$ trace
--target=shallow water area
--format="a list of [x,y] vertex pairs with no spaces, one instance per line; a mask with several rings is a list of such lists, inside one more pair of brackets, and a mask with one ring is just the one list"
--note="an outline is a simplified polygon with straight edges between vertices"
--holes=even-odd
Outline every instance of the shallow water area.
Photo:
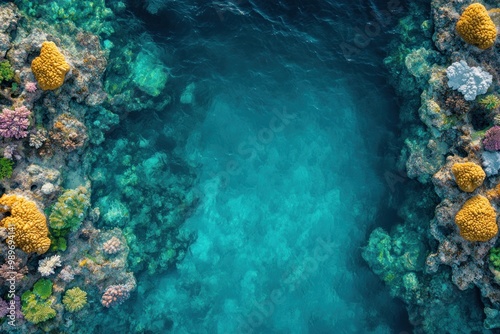
[[[168,41],[181,57],[172,72],[188,86],[195,87],[191,103],[179,105],[185,112],[199,116],[193,125],[182,153],[187,162],[197,167],[198,182],[193,191],[202,197],[196,212],[186,222],[184,228],[197,231],[198,238],[176,272],[159,278],[138,303],[148,309],[152,318],[167,310],[165,315],[173,315],[172,330],[181,333],[388,333],[409,330],[399,305],[393,301],[361,259],[360,248],[387,204],[385,198],[391,187],[385,177],[394,170],[384,162],[397,126],[397,106],[385,81],[382,47],[389,35],[382,33],[349,62],[339,46],[359,27],[363,28],[372,10],[368,2],[354,6],[354,13],[347,13],[347,4],[328,3],[264,5],[257,2],[245,2],[240,5],[222,10],[203,5],[179,6],[177,13],[197,13],[183,33],[169,37]],[[162,24],[151,22],[158,35]],[[165,15],[178,15],[167,10]],[[395,315],[403,320],[394,322]]]

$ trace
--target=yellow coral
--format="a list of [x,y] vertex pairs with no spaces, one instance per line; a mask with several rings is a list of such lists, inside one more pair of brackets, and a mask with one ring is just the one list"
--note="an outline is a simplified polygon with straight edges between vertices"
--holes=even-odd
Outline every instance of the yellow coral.
[[21,196],[4,194],[0,199],[0,208],[0,212],[5,212],[10,211],[10,215],[0,221],[0,225],[8,229],[9,233],[13,231],[15,246],[27,253],[37,252],[39,254],[45,253],[49,248],[51,243],[48,237],[48,229],[46,223],[46,219],[43,213],[39,211],[35,203]]
[[486,175],[482,168],[478,165],[474,163],[470,162],[464,163],[455,163],[452,167],[452,171],[454,175],[457,184],[462,191],[469,192],[473,192],[477,188],[482,185]]
[[54,42],[44,42],[42,45],[39,57],[37,57],[32,61],[31,68],[41,89],[46,90],[53,90],[58,88],[63,84],[66,73],[70,70],[70,67],[62,54],[58,49]]
[[498,232],[498,227],[496,221],[496,213],[487,198],[480,195],[477,195],[466,201],[455,217],[455,222],[459,228],[461,237],[469,241],[487,241],[494,237]]
[[496,200],[500,198],[500,184],[499,182],[494,188],[487,191],[486,196],[490,201],[492,201]]
[[489,15],[485,7],[481,4],[477,3],[473,3],[465,9],[456,25],[456,29],[459,35],[468,43],[476,46],[481,49],[487,49],[493,46],[497,33],[496,27]]
[[63,304],[64,304],[66,309],[70,312],[75,312],[80,310],[86,305],[87,301],[87,293],[79,288],[78,287],[74,287],[74,288],[67,290],[62,300]]

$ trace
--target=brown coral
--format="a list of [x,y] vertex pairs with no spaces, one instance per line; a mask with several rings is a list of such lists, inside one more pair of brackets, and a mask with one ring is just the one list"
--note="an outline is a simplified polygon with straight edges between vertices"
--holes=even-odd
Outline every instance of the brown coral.
[[486,176],[486,175],[482,168],[478,165],[469,161],[464,163],[455,163],[452,167],[452,172],[455,178],[457,184],[462,191],[468,192],[472,192],[480,186],[481,186]]
[[487,198],[480,195],[477,195],[466,201],[455,217],[455,222],[459,228],[460,234],[465,240],[472,241],[487,241],[493,238],[498,232],[498,227],[496,221],[496,213]]
[[48,229],[46,223],[46,219],[44,215],[37,207],[35,203],[21,196],[4,194],[0,199],[0,205],[4,206],[0,211],[6,212],[10,210],[10,215],[0,221],[0,226],[7,228],[9,231],[14,233],[14,242],[16,247],[27,253],[37,252],[39,254],[45,253],[49,248],[51,243],[48,237]]
[[62,114],[56,118],[54,124],[54,128],[50,134],[50,138],[57,144],[68,151],[71,151],[75,149],[83,146],[88,137],[86,132],[87,130],[84,124],[74,117],[68,114]]
[[32,61],[31,68],[41,89],[46,90],[54,90],[62,86],[66,74],[70,69],[70,67],[62,54],[58,49],[54,42],[44,42],[41,48],[40,55]]
[[485,7],[481,4],[477,3],[473,3],[465,9],[456,25],[456,31],[466,42],[483,50],[492,47],[495,41],[497,33],[496,27],[489,15]]

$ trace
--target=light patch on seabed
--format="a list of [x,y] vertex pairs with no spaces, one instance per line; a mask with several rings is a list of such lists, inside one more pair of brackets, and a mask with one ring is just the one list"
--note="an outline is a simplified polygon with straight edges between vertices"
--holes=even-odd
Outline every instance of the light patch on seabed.
[[[384,188],[369,160],[370,155],[357,118],[364,106],[355,105],[347,91],[337,84],[336,91],[319,91],[313,87],[304,87],[303,94],[283,101],[268,99],[268,106],[262,107],[263,98],[255,99],[255,108],[239,108],[238,97],[247,92],[234,90],[232,95],[215,96],[203,123],[191,134],[186,150],[186,157],[201,167],[199,191],[204,196],[198,211],[186,222],[186,227],[198,231],[198,239],[183,262],[178,267],[178,276],[165,278],[159,282],[156,300],[174,313],[175,331],[218,333],[302,333],[331,330],[348,333],[369,332],[364,326],[363,319],[369,311],[365,309],[356,284],[366,272],[365,267],[353,273],[367,224],[374,219],[377,205]],[[375,332],[389,332],[383,324]]]

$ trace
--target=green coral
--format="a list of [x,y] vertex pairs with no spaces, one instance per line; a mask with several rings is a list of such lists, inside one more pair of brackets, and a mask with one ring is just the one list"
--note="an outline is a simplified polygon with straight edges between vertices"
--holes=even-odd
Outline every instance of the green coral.
[[0,63],[0,83],[5,81],[9,81],[13,79],[14,77],[14,71],[9,61],[5,60],[1,62]]
[[74,287],[74,288],[67,290],[62,300],[63,303],[66,309],[70,312],[75,312],[80,310],[86,305],[87,301],[87,293],[79,288],[78,287]]
[[497,248],[492,248],[490,251],[489,259],[495,270],[500,271],[500,247],[495,247]]
[[90,205],[89,193],[85,187],[81,186],[75,189],[66,190],[58,199],[56,203],[53,207],[49,219],[49,224],[52,229],[61,231],[54,234],[63,235],[68,232],[77,230],[80,226],[85,217],[87,209]]
[[52,294],[52,290],[53,282],[48,279],[40,279],[34,284],[33,289],[33,293],[41,299],[44,300],[48,298]]
[[5,158],[0,158],[0,180],[6,178],[10,178],[12,175],[14,162],[12,160]]
[[479,104],[484,108],[488,110],[493,110],[499,107],[500,105],[500,100],[497,96],[493,94],[490,94],[484,97],[479,100]]
[[51,240],[51,245],[50,250],[53,251],[59,251],[64,252],[67,248],[67,243],[66,239],[62,236],[58,236],[58,233],[54,233],[54,235],[50,235],[49,237]]
[[41,279],[33,286],[33,292],[29,290],[22,294],[21,298],[22,304],[22,312],[26,320],[35,324],[48,320],[56,316],[56,311],[51,306],[52,302],[48,299],[52,292],[52,281],[45,279]]

